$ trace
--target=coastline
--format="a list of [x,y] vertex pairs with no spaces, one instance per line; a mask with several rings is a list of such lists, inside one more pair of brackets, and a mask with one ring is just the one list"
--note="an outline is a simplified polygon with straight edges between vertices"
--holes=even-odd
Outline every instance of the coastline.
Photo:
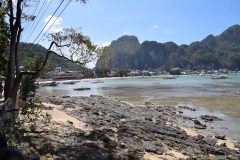
[[[53,159],[59,158],[65,159],[72,155],[73,159],[77,157],[86,156],[86,159],[147,159],[151,160],[156,159],[177,159],[181,158],[183,159],[190,158],[205,159],[209,157],[218,158],[227,158],[232,157],[239,158],[239,148],[229,149],[230,145],[218,144],[216,139],[211,137],[205,137],[194,131],[196,129],[180,127],[177,123],[179,109],[172,106],[163,106],[147,103],[140,105],[129,104],[121,101],[115,98],[108,98],[100,96],[91,96],[89,97],[41,97],[45,108],[44,112],[47,112],[53,116],[52,123],[45,127],[39,124],[38,133],[42,133],[41,138],[46,140],[43,143],[36,134],[32,133],[26,134],[26,137],[35,141],[36,145],[44,146],[47,142],[50,146],[50,150],[44,152],[40,149],[35,149],[36,154],[41,155],[42,159],[49,157]],[[28,154],[34,154],[29,151]],[[54,141],[49,140],[54,138]]]

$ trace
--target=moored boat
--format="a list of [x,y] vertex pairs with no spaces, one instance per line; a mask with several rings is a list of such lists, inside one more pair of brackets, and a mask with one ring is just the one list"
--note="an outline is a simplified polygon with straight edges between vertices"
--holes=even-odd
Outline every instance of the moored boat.
[[75,88],[73,89],[77,91],[82,90],[90,90],[92,88],[86,87],[82,87],[78,88]]
[[214,75],[210,78],[213,79],[228,79],[231,78],[227,75]]
[[98,81],[94,81],[91,83],[104,83],[104,81],[100,80],[96,80]]
[[63,84],[75,84],[77,82],[73,81],[69,81],[67,82],[63,82]]
[[164,79],[176,79],[176,76],[164,76],[166,77],[161,77]]
[[57,86],[58,85],[56,81],[48,81],[41,83],[40,86]]

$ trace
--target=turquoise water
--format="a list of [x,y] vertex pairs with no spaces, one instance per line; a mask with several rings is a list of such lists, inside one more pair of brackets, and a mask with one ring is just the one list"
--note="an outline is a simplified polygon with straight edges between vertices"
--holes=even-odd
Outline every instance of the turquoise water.
[[[230,74],[231,79],[217,80],[212,80],[210,75],[204,76],[194,75],[180,76],[175,79],[163,79],[162,76],[150,77],[131,77],[127,78],[107,79],[103,79],[104,83],[91,83],[97,80],[83,80],[73,85],[59,84],[58,86],[50,87],[42,87],[38,89],[38,93],[44,94],[48,91],[48,94],[52,94],[72,96],[76,96],[105,95],[117,95],[133,96],[133,95],[151,99],[154,98],[161,99],[173,97],[188,97],[195,96],[193,97],[204,96],[240,96],[240,74]],[[90,87],[92,90],[79,91],[75,91],[72,89],[80,87]]]
[[[37,92],[43,95],[77,96],[88,96],[92,95],[115,96],[139,96],[146,100],[155,99],[176,98],[183,97],[224,96],[235,96],[240,98],[240,74],[230,74],[231,79],[217,80],[212,80],[210,75],[204,76],[194,75],[180,76],[175,79],[163,79],[162,76],[152,77],[137,77],[110,79],[103,79],[104,83],[91,83],[97,80],[90,80],[86,79],[79,82],[73,85],[62,84],[60,81],[58,86],[50,87],[40,87]],[[214,133],[218,133],[226,135],[232,139],[239,141],[240,137],[240,129],[239,125],[240,121],[240,118],[230,117],[217,110],[215,111],[208,111],[207,108],[199,107],[198,112],[190,113],[186,112],[185,114],[189,116],[198,117],[200,115],[209,114],[214,115],[223,119],[223,121],[216,122],[212,124],[208,124],[207,132],[210,131]],[[78,91],[74,91],[74,88],[78,88],[81,87],[90,87],[92,90]],[[192,127],[192,122],[188,126]]]

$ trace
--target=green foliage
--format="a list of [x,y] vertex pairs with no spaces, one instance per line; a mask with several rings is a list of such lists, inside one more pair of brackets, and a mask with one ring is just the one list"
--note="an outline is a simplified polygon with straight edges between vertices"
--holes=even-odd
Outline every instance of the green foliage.
[[6,49],[8,45],[9,33],[8,29],[8,25],[5,20],[5,16],[2,12],[2,9],[0,4],[0,75],[2,71],[2,74],[6,74],[5,73],[7,69],[7,62],[8,62],[7,58],[5,54]]
[[119,77],[123,77],[128,75],[129,71],[125,69],[122,69],[118,70],[118,73]]
[[[25,67],[27,69],[36,69],[36,67],[41,65],[42,64],[45,57],[44,57],[48,50],[40,45],[35,44],[21,43],[19,49],[19,57],[20,65]],[[79,65],[77,65],[77,64],[64,59],[56,55],[50,55],[49,59],[46,66],[42,72],[42,74],[41,75],[51,70],[56,67],[61,66],[63,70],[77,70],[79,69]]]
[[234,54],[228,57],[228,64],[229,64],[228,68],[234,70],[240,70],[240,53],[236,54]]
[[20,99],[24,100],[25,101],[26,101],[29,93],[31,92],[35,93],[36,87],[34,84],[35,82],[35,78],[32,76],[27,75],[23,77],[20,89]]
[[100,77],[105,77],[108,75],[106,74],[110,72],[110,70],[108,69],[103,69],[105,68],[101,69],[98,69],[98,67],[95,71],[96,76],[102,78]]
[[86,36],[76,30],[72,28],[64,28],[63,31],[57,32],[58,33],[49,34],[48,39],[56,44],[56,48],[55,46],[51,49],[54,51],[55,55],[58,55],[70,61],[83,65],[92,61],[95,60],[102,51],[102,49],[93,44],[88,36]]
[[[194,42],[189,45],[183,45],[179,46],[172,42],[163,43],[159,43],[155,41],[145,41],[142,43],[137,45],[138,41],[132,36],[122,36],[117,40],[112,42],[105,56],[105,57],[109,57],[108,67],[112,70],[117,68],[120,69],[137,69],[142,70],[146,69],[149,70],[150,68],[155,69],[160,68],[170,70],[173,68],[178,67],[185,69],[193,69],[197,70],[208,69],[213,69],[228,68],[234,70],[239,70],[240,38],[240,25],[235,25],[230,27],[218,36],[209,35],[203,40],[198,42]],[[104,64],[101,56],[97,63],[97,68],[103,68]]]
[[[35,98],[31,103],[27,102],[21,102],[21,106],[19,115],[13,127],[9,128],[10,130],[6,133],[8,133],[7,136],[9,145],[16,146],[20,143],[22,138],[24,135],[25,129],[29,130],[33,133],[36,129],[38,124],[36,123],[40,120],[45,123],[50,123],[52,118],[48,113],[44,113],[42,110],[42,107],[39,102],[40,102],[38,98]],[[28,128],[25,127],[27,126]]]

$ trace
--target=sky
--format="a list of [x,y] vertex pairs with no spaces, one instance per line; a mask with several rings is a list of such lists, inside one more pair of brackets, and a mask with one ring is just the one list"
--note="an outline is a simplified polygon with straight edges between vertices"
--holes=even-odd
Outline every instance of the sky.
[[[71,27],[76,29],[80,29],[83,34],[89,36],[94,43],[101,46],[109,45],[111,41],[115,40],[124,35],[135,35],[141,43],[146,40],[155,41],[162,43],[172,41],[179,45],[184,44],[189,44],[195,41],[200,41],[210,34],[215,36],[220,34],[229,27],[236,24],[240,24],[240,0],[147,0],[88,0],[86,4],[81,4],[72,0],[68,7],[64,11],[58,19],[56,14],[51,20],[51,22],[56,19],[56,21],[48,33],[51,32],[61,31],[62,29]],[[43,16],[39,15],[36,19],[39,17],[39,24],[31,35],[30,27],[25,22],[25,30],[23,33],[22,40],[32,43],[39,43],[46,47],[48,44],[45,37],[39,41],[34,41],[62,0],[57,0],[47,0],[45,7],[50,3],[49,8],[44,12]],[[34,7],[30,7],[25,10],[25,12],[31,13]],[[62,6],[65,6],[68,0],[65,0]],[[48,30],[49,25],[43,30],[44,31]],[[41,0],[42,4],[45,0]],[[35,15],[38,14],[36,10]]]

